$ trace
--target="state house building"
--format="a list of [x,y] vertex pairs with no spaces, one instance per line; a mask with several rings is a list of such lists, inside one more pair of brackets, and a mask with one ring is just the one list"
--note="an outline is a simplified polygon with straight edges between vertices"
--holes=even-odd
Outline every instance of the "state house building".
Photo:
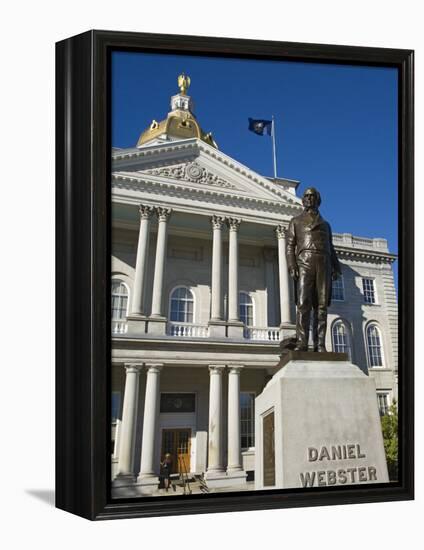
[[[112,150],[112,438],[113,444],[112,477],[132,479],[147,490],[156,488],[161,459],[167,451],[172,455],[174,472],[185,470],[191,475],[202,477],[208,487],[234,487],[253,480],[255,447],[254,418],[255,399],[278,368],[280,340],[295,333],[295,309],[292,284],[288,274],[285,253],[285,232],[290,219],[302,211],[301,199],[296,194],[299,181],[262,176],[220,151],[213,138],[200,127],[185,87],[171,98],[171,110],[163,121],[154,120],[141,134],[135,147]],[[333,284],[333,300],[329,312],[326,349],[349,354],[351,361],[375,380],[379,409],[383,415],[397,395],[397,307],[392,265],[396,257],[388,251],[386,239],[358,237],[347,233],[334,234],[334,243],[344,276]]]

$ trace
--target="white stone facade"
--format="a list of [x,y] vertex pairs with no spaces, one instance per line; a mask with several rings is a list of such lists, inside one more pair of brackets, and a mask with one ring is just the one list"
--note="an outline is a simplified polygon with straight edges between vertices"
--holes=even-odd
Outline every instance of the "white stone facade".
[[[112,370],[113,412],[118,422],[113,425],[112,436],[115,442],[113,475],[131,475],[144,486],[157,483],[165,430],[188,429],[190,436],[187,469],[194,474],[204,474],[209,486],[234,486],[254,477],[254,443],[254,434],[247,434],[249,422],[241,420],[240,394],[258,395],[276,370],[279,339],[294,333],[295,306],[285,258],[285,229],[291,217],[301,212],[301,201],[295,194],[297,181],[266,179],[197,138],[144,145],[140,149],[114,149],[112,168],[112,282],[122,282],[128,298],[121,303],[125,309],[112,320]],[[392,266],[395,257],[389,253],[385,239],[368,239],[336,234],[333,240],[343,268],[343,300],[333,301],[328,314],[327,349],[334,349],[333,322],[343,321],[352,361],[375,380],[377,392],[386,395],[389,403],[397,397],[397,308]],[[191,302],[190,321],[171,321],[171,297],[177,288],[188,289]],[[160,412],[161,394],[194,394],[194,407],[188,412]],[[370,324],[376,325],[381,344],[382,364],[372,368],[367,343],[367,330]],[[248,327],[240,318],[240,291],[252,302],[248,309]],[[375,303],[365,303],[362,278],[372,280]]]

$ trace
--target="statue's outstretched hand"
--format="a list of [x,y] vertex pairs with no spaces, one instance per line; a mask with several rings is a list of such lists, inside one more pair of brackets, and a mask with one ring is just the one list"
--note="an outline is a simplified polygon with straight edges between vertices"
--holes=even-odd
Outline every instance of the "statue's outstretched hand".
[[296,266],[289,268],[289,273],[291,277],[295,280],[297,280],[299,277],[299,272],[297,267]]

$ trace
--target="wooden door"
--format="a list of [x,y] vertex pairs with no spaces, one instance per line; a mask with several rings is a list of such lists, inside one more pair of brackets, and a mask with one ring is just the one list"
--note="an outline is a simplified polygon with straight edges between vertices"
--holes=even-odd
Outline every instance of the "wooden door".
[[190,471],[190,453],[191,433],[191,429],[187,428],[183,429],[179,428],[177,429],[164,429],[162,433],[162,439],[161,460],[163,460],[166,453],[170,453],[172,458],[172,473],[184,473],[184,465],[188,474]]

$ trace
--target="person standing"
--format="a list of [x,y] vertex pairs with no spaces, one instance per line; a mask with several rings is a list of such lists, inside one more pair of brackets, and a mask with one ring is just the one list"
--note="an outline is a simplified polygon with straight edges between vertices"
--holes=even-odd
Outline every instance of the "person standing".
[[[172,471],[172,458],[170,453],[166,453],[164,459],[160,465],[160,476],[163,481],[166,493],[172,485],[170,476]],[[175,486],[174,489],[175,491]]]

